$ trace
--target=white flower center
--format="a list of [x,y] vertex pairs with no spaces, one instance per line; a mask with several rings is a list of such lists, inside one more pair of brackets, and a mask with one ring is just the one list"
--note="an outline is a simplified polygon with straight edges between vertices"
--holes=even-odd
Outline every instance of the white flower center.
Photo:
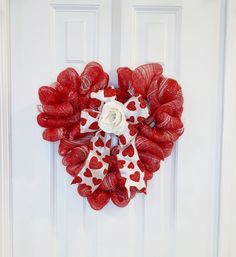
[[124,129],[127,122],[126,121],[125,112],[125,108],[122,103],[114,100],[112,102],[108,102],[104,104],[98,123],[99,127],[104,131],[108,133],[113,133],[116,135],[118,135],[122,134],[123,130]]

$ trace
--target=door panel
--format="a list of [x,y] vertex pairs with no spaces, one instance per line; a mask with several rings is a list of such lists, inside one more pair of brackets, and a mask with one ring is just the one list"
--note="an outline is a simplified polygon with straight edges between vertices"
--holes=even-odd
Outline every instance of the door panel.
[[[190,257],[214,257],[217,251],[219,189],[218,184],[220,173],[220,159],[222,92],[220,63],[222,44],[222,19],[220,11],[221,3],[215,0],[189,1],[169,0],[124,0],[120,1],[100,0],[72,0],[68,1],[32,0],[11,0],[11,64],[12,86],[12,142],[13,218],[13,257],[20,257],[79,257],[107,256],[152,257]],[[42,129],[38,127],[36,120],[38,99],[37,92],[39,86],[55,81],[57,73],[68,66],[74,67],[80,72],[90,60],[97,60],[111,76],[111,83],[118,84],[114,70],[120,66],[127,66],[134,68],[141,64],[149,62],[160,62],[163,66],[165,75],[176,78],[182,84],[185,101],[185,109],[184,113],[185,133],[178,142],[171,156],[161,164],[161,168],[149,183],[147,196],[139,195],[134,198],[128,207],[122,209],[110,204],[99,212],[92,210],[86,200],[78,196],[75,186],[70,185],[71,180],[61,163],[61,159],[57,152],[58,144],[51,144],[41,139]]]

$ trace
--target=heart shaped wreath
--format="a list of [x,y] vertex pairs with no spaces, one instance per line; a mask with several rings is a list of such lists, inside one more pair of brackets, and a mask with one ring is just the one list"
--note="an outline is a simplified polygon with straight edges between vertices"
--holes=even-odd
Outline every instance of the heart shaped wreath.
[[125,207],[138,191],[146,193],[147,182],[160,167],[160,161],[170,155],[175,142],[183,132],[183,124],[180,119],[183,109],[183,98],[181,88],[175,79],[165,78],[162,74],[163,70],[161,65],[157,63],[146,64],[138,67],[133,71],[127,67],[118,69],[118,81],[119,87],[115,88],[109,85],[109,75],[103,71],[102,65],[92,61],[85,68],[80,77],[74,68],[68,68],[59,74],[55,83],[49,86],[42,86],[39,90],[39,97],[42,104],[39,108],[40,113],[37,117],[38,124],[45,128],[43,138],[48,141],[59,141],[59,154],[63,157],[62,162],[66,167],[67,172],[73,177],[72,184],[78,184],[78,193],[87,199],[93,209],[98,210],[104,207],[110,199],[119,207]]

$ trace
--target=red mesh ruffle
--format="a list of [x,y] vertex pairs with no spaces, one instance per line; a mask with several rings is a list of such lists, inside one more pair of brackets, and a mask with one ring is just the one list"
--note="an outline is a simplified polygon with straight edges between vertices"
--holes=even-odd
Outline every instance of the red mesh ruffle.
[[[90,187],[82,183],[80,177],[77,176],[83,167],[90,150],[89,145],[94,133],[80,133],[80,111],[88,107],[95,109],[100,105],[94,100],[90,100],[91,93],[108,87],[109,75],[103,71],[102,66],[95,62],[90,62],[85,68],[80,77],[74,68],[68,68],[60,73],[57,78],[57,82],[49,86],[42,86],[39,90],[39,97],[41,104],[38,108],[40,112],[37,118],[38,124],[46,129],[43,132],[43,139],[53,142],[60,141],[58,151],[63,158],[62,162],[66,167],[67,172],[73,177],[72,184],[78,184],[78,193],[82,196],[87,198],[89,203],[93,209],[98,210],[104,207],[111,198],[113,203],[120,207],[125,207],[138,191],[136,188],[132,188],[130,198],[124,185],[125,181],[120,174],[116,159],[117,147],[111,148],[111,156],[108,172],[100,186],[92,193]],[[153,172],[157,171],[160,167],[160,162],[170,155],[176,140],[180,137],[183,132],[183,124],[181,120],[181,116],[183,109],[183,98],[181,88],[176,80],[165,78],[162,74],[163,70],[161,65],[156,63],[141,65],[133,71],[127,67],[118,69],[118,79],[117,100],[124,103],[133,95],[137,93],[141,94],[145,100],[150,110],[150,116],[137,125],[138,135],[136,138],[136,146],[140,160],[140,164],[145,173],[144,179],[147,181],[153,177]]]

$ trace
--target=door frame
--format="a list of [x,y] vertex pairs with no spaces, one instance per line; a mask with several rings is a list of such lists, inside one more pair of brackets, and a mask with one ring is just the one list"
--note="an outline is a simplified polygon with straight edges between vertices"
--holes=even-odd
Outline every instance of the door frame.
[[0,184],[0,253],[0,257],[13,257],[12,223],[12,183],[11,160],[11,86],[10,63],[10,0],[0,0],[0,70]]
[[[235,28],[236,22],[236,2],[233,0],[222,0],[221,2],[226,6],[226,23],[224,42],[225,48],[223,51],[224,62],[222,66],[224,76],[222,80],[224,87],[223,91],[224,95],[223,110],[222,139],[221,164],[220,190],[219,195],[220,199],[219,210],[219,228],[217,257],[231,257],[236,256],[236,248],[232,239],[236,238],[236,202],[233,198],[236,194],[236,176],[235,172],[236,168],[236,115],[233,114],[236,109],[236,34]],[[12,231],[13,227],[12,216],[12,183],[11,160],[11,77],[10,60],[11,56],[10,41],[10,0],[0,0],[1,21],[0,34],[0,125],[0,184],[0,257],[13,257],[13,248]]]
[[236,2],[233,0],[225,0],[226,4],[226,31],[224,41],[225,39],[224,64],[224,102],[223,106],[222,143],[221,176],[220,181],[220,197],[219,220],[218,257],[231,257],[236,256],[236,247],[235,243],[236,233],[236,203],[235,199],[236,195],[236,114],[235,116],[236,105],[236,33],[235,29],[236,23]]

